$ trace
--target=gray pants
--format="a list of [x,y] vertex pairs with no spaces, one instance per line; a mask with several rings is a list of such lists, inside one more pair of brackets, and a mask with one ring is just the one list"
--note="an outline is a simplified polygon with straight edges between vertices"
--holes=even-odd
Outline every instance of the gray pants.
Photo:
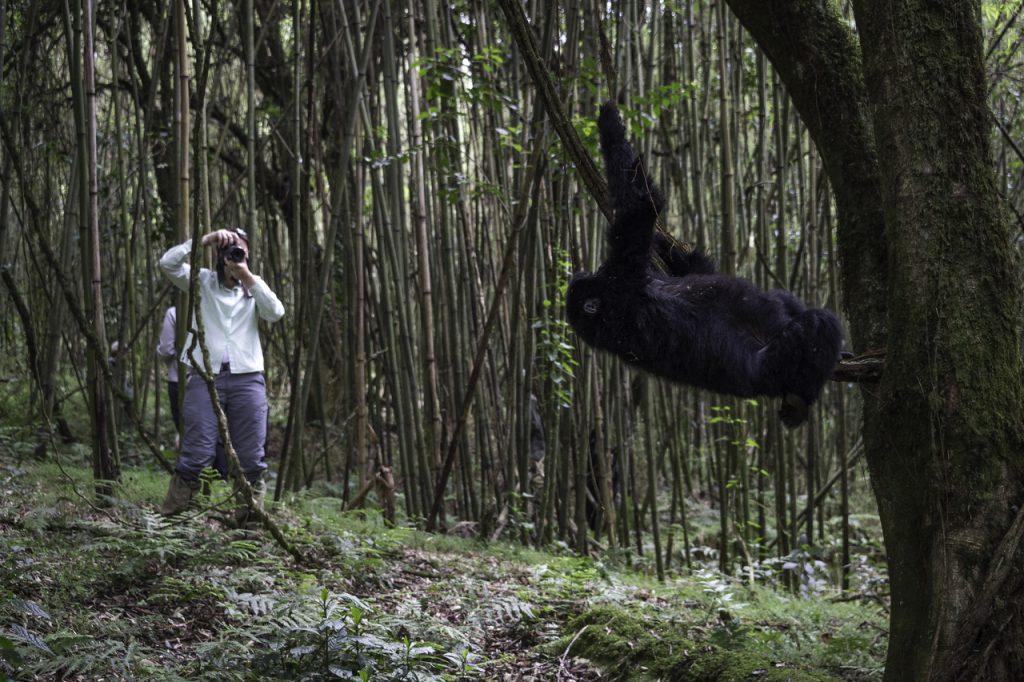
[[[268,411],[265,382],[262,373],[231,374],[225,365],[215,379],[219,401],[226,416],[231,441],[238,455],[243,472],[250,482],[257,481],[267,466],[264,462]],[[219,436],[217,419],[213,410],[206,384],[199,376],[190,373],[187,382],[182,415],[184,427],[181,449],[175,469],[184,480],[196,480],[203,469],[215,461]]]

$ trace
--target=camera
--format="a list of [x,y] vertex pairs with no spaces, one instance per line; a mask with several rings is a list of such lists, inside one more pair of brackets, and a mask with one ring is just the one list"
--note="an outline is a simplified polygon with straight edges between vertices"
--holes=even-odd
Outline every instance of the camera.
[[233,244],[221,250],[225,260],[240,263],[244,261],[246,257],[246,253],[244,249],[236,244]]

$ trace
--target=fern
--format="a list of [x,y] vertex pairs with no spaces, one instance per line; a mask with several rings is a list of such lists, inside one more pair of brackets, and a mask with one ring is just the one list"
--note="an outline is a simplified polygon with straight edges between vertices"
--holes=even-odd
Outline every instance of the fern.
[[154,662],[159,659],[154,653],[132,640],[123,642],[108,638],[102,640],[62,630],[48,637],[50,646],[47,650],[50,656],[27,665],[25,670],[41,677],[63,679],[137,679],[157,680],[181,679],[166,671]]
[[[246,613],[257,616],[264,616],[269,614],[276,602],[273,598],[266,595],[252,594],[247,592],[239,593],[229,588],[225,592],[225,596],[232,605],[237,606],[241,606]],[[237,609],[233,609],[229,608],[229,614],[235,616],[240,616],[241,612]]]
[[46,620],[50,620],[49,614],[33,601],[17,598],[10,598],[3,606],[11,611],[41,618]]
[[517,626],[521,623],[533,621],[536,617],[532,606],[514,595],[509,594],[496,597],[484,603],[472,612],[469,618],[470,622],[480,625],[500,624],[507,626]]
[[7,626],[6,633],[9,638],[28,644],[37,649],[49,654],[53,654],[53,652],[43,639],[38,635],[19,624],[11,624]]
[[143,603],[151,606],[154,605],[204,602],[211,604],[218,604],[224,596],[224,590],[212,581],[196,576],[181,574],[181,576],[166,576],[158,582]]
[[[445,658],[441,645],[414,640],[405,635],[396,639],[389,628],[367,620],[372,611],[364,601],[349,593],[333,593],[323,588],[313,594],[275,600],[267,596],[226,589],[225,595],[230,604],[229,611],[246,625],[221,631],[222,641],[201,648],[201,666],[209,671],[248,670],[259,678],[311,679],[441,680],[440,671],[455,665],[467,671],[471,665],[466,655]],[[234,640],[242,641],[254,642],[256,646],[239,646]]]

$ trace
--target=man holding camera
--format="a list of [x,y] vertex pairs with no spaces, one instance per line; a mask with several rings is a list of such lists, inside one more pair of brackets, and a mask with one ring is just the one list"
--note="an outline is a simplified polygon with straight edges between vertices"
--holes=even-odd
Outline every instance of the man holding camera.
[[[201,245],[215,248],[217,253],[216,271],[201,269],[199,276],[199,306],[211,365],[205,369],[213,374],[220,403],[226,415],[231,441],[238,455],[243,473],[253,487],[254,495],[261,503],[266,487],[263,479],[268,407],[264,375],[264,360],[258,329],[258,318],[274,322],[284,317],[284,306],[268,285],[248,269],[248,236],[241,228],[216,230],[202,237]],[[187,509],[193,495],[200,488],[199,473],[214,461],[219,434],[217,421],[206,384],[200,377],[190,370],[186,385],[182,417],[184,431],[180,451],[168,492],[160,511],[166,516]],[[192,244],[191,240],[169,249],[160,259],[159,267],[179,289],[188,291],[190,272],[189,260]],[[198,342],[193,343],[195,329],[193,321],[180,360],[191,367],[204,367]],[[242,524],[245,509],[237,519]]]

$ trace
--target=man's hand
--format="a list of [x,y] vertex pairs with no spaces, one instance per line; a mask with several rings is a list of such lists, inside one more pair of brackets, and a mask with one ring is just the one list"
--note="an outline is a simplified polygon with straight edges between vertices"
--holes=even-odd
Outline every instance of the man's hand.
[[237,235],[229,230],[221,229],[207,234],[202,237],[201,242],[202,246],[208,246],[213,245],[219,248],[223,248],[240,241]]
[[248,288],[250,288],[255,284],[255,280],[245,261],[241,262],[237,262],[226,260],[224,261],[225,269],[228,275]]

